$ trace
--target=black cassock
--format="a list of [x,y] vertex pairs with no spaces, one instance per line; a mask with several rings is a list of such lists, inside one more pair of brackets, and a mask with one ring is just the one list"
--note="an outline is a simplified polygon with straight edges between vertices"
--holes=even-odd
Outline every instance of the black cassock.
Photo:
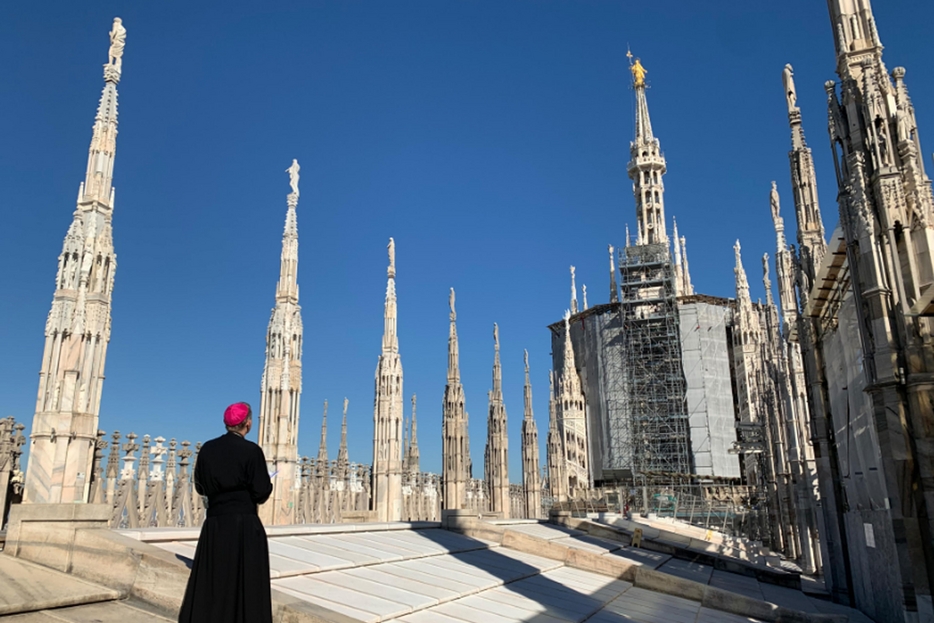
[[179,618],[179,623],[272,623],[272,614],[267,534],[257,514],[257,505],[266,501],[273,491],[263,452],[259,446],[235,433],[229,432],[223,436],[206,442],[201,449],[195,466],[194,477],[197,492],[208,497],[207,513],[200,535]]

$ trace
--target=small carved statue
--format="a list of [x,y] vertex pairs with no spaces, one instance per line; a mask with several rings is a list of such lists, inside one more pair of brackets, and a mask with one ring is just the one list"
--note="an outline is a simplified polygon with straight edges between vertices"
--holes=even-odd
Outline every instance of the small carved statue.
[[773,220],[777,220],[780,214],[780,201],[775,180],[771,182],[770,200],[770,204],[773,217]]
[[395,246],[394,239],[390,237],[388,245],[389,269],[390,272],[394,277],[395,273]]
[[783,71],[783,82],[785,90],[788,112],[790,113],[796,109],[796,90],[793,75],[793,67],[787,63]]
[[300,175],[299,176],[300,166],[296,159],[293,159],[291,166],[286,171],[290,177],[290,185],[293,193],[297,196],[299,195],[299,191],[298,187]]
[[123,27],[121,18],[117,17],[114,20],[112,29],[109,34],[111,43],[109,50],[109,64],[113,66],[118,70],[122,67],[122,57],[125,46],[126,34],[126,29]]
[[452,321],[456,318],[455,303],[455,289],[451,287],[449,297],[449,303],[451,319]]
[[897,107],[896,115],[898,140],[900,143],[906,141],[910,140],[911,136],[910,120],[908,115],[900,103]]

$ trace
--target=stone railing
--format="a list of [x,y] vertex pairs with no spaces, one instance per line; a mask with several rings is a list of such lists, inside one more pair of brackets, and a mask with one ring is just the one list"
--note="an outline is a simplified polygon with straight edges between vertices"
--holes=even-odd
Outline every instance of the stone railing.
[[201,497],[195,492],[192,480],[193,465],[202,444],[191,445],[189,441],[178,442],[173,438],[166,443],[165,438],[146,435],[137,444],[138,436],[134,433],[127,434],[122,444],[120,431],[114,431],[108,442],[105,431],[98,431],[88,498],[90,503],[107,504],[111,507],[111,526],[117,528],[179,526],[188,527],[200,525],[204,517],[204,505]]
[[[467,484],[466,501],[466,508],[478,514],[490,513],[490,499],[486,482],[481,479],[470,479]],[[509,484],[510,513],[509,518],[520,519],[529,517],[524,487],[518,484]],[[547,516],[542,508],[542,516]]]
[[423,472],[405,472],[403,476],[403,521],[441,521],[441,493],[440,476],[436,474]]
[[[193,470],[201,444],[144,435],[141,440],[134,432],[126,435],[122,444],[120,431],[114,431],[108,440],[104,431],[99,431],[93,463],[89,495],[89,502],[107,504],[111,507],[111,526],[116,528],[200,526],[205,516],[204,501],[194,488]],[[299,466],[300,477],[295,518],[297,523],[336,523],[365,517],[371,506],[371,466],[361,464],[302,457]],[[440,479],[436,474],[420,472],[403,474],[403,521],[439,521],[441,508]]]
[[23,433],[25,426],[21,423],[16,423],[13,417],[0,419],[0,530],[5,528],[11,505],[21,501],[23,492],[24,476],[20,463],[22,452],[22,447],[25,443],[26,439]]

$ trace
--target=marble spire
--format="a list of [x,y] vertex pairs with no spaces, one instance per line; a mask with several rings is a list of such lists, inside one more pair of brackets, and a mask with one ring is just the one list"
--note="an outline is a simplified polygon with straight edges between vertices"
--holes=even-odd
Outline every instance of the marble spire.
[[581,311],[586,311],[589,307],[587,296],[587,289],[586,284],[582,284],[582,298],[583,310]]
[[690,274],[690,271],[686,245],[686,238],[682,235],[680,238],[680,248],[682,267],[683,296],[689,296],[694,294],[694,290]]
[[397,331],[397,304],[395,286],[396,273],[394,240],[390,237],[387,249],[389,259],[386,294],[384,309],[384,332],[382,342],[382,351],[379,357],[375,377],[373,472],[372,496],[374,509],[378,521],[400,521],[402,514],[402,479],[403,373],[399,351]]
[[646,96],[645,70],[638,58],[633,62],[631,53],[626,53],[629,57],[636,102],[635,135],[631,145],[631,159],[627,168],[629,176],[632,180],[636,206],[638,227],[637,244],[668,244],[664,207],[664,192],[663,177],[666,171],[665,159],[661,151],[659,140],[653,134]]
[[503,398],[498,325],[494,323],[493,334],[494,346],[493,387],[489,394],[488,435],[485,456],[486,460],[485,473],[490,499],[490,511],[502,513],[503,518],[510,518],[510,508],[508,466],[507,416]]
[[410,427],[410,437],[408,446],[407,469],[410,473],[417,474],[420,470],[420,454],[418,446],[417,435],[416,404],[417,398],[414,392],[411,399],[412,409]]
[[326,399],[323,404],[323,409],[320,439],[318,457],[317,457],[320,464],[322,462],[327,463],[328,459],[327,444],[327,424],[328,402]]
[[565,330],[565,339],[562,371],[557,380],[556,402],[558,427],[564,441],[564,473],[567,479],[567,493],[572,496],[590,487],[589,453],[587,434],[585,403],[580,378],[577,371],[571,337],[570,313],[566,311],[564,320]]
[[341,438],[337,458],[337,481],[345,481],[349,475],[349,456],[347,444],[347,415],[349,400],[345,397],[343,403],[343,409],[341,429]]
[[682,262],[681,241],[678,232],[677,223],[675,218],[673,218],[673,255],[675,283],[675,292],[676,296],[684,296],[684,279]]
[[538,519],[543,517],[538,434],[537,427],[534,418],[532,403],[532,390],[530,380],[528,353],[527,349],[524,353],[525,373],[524,396],[524,414],[522,426],[522,462],[523,488],[528,518]]
[[806,295],[818,271],[826,251],[825,233],[819,205],[816,174],[811,150],[807,145],[803,128],[801,111],[796,102],[796,91],[792,65],[786,65],[783,71],[783,78],[791,137],[791,149],[789,153],[791,180],[797,225],[798,256],[801,268],[801,282],[802,294]]
[[297,280],[298,262],[298,235],[296,210],[298,202],[298,162],[294,160],[289,170],[292,191],[287,196],[287,209],[281,247],[280,273],[276,288],[275,305],[272,310],[266,336],[266,356],[261,384],[258,439],[266,458],[268,471],[273,477],[274,490],[269,500],[260,507],[260,518],[268,525],[294,524],[296,503],[301,479],[297,443],[302,383],[302,351],[303,329]]
[[734,245],[735,265],[736,312],[734,318],[734,355],[736,359],[737,391],[739,403],[739,417],[742,422],[755,422],[759,420],[758,411],[757,379],[759,368],[758,346],[760,341],[760,322],[751,300],[748,280],[742,261],[740,243],[738,239]]
[[444,391],[442,433],[443,438],[442,459],[443,509],[465,509],[467,488],[470,477],[470,460],[468,426],[468,415],[465,409],[465,398],[459,370],[459,353],[456,326],[455,291],[451,288],[449,297],[450,315],[450,329],[449,333],[447,381]]
[[766,295],[766,305],[771,307],[775,306],[772,289],[772,283],[770,278],[769,257],[768,253],[764,253],[762,257],[763,273],[763,285]]
[[579,310],[578,307],[577,291],[576,284],[576,279],[575,275],[576,269],[574,266],[570,266],[571,286],[571,292],[570,309],[572,315],[577,314]]
[[568,485],[565,460],[564,441],[558,422],[554,381],[555,372],[549,371],[549,425],[547,437],[547,449],[548,481],[549,491],[555,502],[561,502],[568,500]]
[[[611,243],[608,247],[609,262],[610,282],[610,303],[619,303],[619,294],[616,277],[616,272],[614,258],[614,248]],[[627,239],[628,237],[628,231],[627,233]]]
[[784,232],[784,222],[780,212],[780,199],[776,184],[773,180],[770,193],[770,206],[773,223],[776,235],[776,253],[775,257],[776,273],[780,307],[783,325],[783,335],[788,335],[790,328],[796,324],[798,313],[798,305],[794,290],[795,270],[794,259],[787,243]]
[[31,444],[23,501],[33,503],[73,503],[89,501],[91,470],[98,426],[106,354],[111,332],[111,306],[116,260],[112,236],[112,217],[115,195],[112,183],[117,133],[117,86],[121,77],[126,31],[120,18],[114,18],[108,62],[104,67],[104,84],[93,128],[85,179],[80,185],[76,209],[59,257],[55,291],[45,327],[45,342],[40,373],[37,402],[30,436]]

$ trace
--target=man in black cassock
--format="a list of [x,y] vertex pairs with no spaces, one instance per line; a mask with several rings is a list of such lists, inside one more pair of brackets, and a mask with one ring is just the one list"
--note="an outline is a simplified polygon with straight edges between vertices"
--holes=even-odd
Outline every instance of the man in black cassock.
[[272,623],[271,593],[267,536],[257,513],[257,505],[266,501],[273,490],[262,449],[244,437],[252,427],[252,412],[248,403],[235,403],[227,408],[223,417],[228,433],[203,444],[193,472],[197,493],[207,497],[207,515],[202,527],[179,618],[179,623]]

